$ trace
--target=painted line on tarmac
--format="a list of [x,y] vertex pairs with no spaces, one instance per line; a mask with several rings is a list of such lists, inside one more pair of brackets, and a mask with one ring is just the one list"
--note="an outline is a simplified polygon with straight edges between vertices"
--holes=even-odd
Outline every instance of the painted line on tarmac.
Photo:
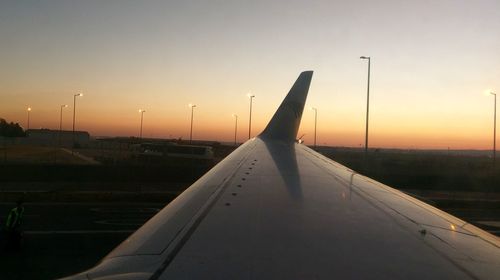
[[94,223],[99,224],[111,225],[118,226],[140,226],[144,224],[147,220],[148,219],[139,219],[133,220],[135,219],[124,220],[120,220],[117,219],[113,220],[102,220],[94,221]]
[[56,230],[50,231],[24,231],[24,234],[33,235],[42,235],[61,234],[105,234],[126,233],[132,233],[136,230]]
[[500,221],[475,221],[478,223],[483,225],[495,227],[500,228]]
[[90,211],[96,212],[107,213],[126,213],[124,214],[133,213],[157,213],[162,209],[150,207],[124,208],[108,207],[110,208],[90,208]]

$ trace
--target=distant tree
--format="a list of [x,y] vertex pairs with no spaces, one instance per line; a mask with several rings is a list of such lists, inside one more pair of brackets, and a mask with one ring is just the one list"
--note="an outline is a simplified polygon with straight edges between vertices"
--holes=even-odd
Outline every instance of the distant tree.
[[26,134],[22,128],[18,123],[14,123],[12,122],[8,123],[5,119],[0,118],[0,136],[9,137],[24,137],[27,135]]

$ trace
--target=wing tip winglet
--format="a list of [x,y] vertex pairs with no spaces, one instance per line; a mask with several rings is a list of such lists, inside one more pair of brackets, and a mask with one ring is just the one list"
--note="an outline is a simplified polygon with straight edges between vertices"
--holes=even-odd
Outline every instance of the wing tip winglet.
[[287,142],[294,142],[296,138],[301,119],[307,96],[313,73],[313,71],[311,70],[301,72],[297,79],[270,121],[260,136],[267,139],[279,140]]

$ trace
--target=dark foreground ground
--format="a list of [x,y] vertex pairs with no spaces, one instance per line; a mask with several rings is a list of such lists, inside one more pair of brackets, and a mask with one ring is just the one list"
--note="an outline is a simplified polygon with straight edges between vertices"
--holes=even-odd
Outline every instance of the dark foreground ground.
[[[152,216],[162,208],[164,204],[152,203],[26,203],[25,210],[24,242],[21,251],[12,253],[2,250],[0,254],[0,279],[54,279],[70,275],[84,270],[91,267]],[[0,204],[0,212],[5,214],[12,205],[8,204]]]

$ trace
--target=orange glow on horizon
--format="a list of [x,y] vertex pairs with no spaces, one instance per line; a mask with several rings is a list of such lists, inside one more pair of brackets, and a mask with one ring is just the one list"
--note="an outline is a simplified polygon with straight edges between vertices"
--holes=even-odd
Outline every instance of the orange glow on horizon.
[[[465,112],[456,114],[445,108],[438,112],[440,117],[430,113],[419,115],[410,111],[383,111],[377,103],[372,109],[369,136],[369,147],[387,148],[478,149],[492,149],[492,116],[490,107],[490,100],[486,99],[484,103],[486,109],[481,112]],[[102,98],[99,92],[93,93],[89,91],[85,98],[76,100],[76,130],[88,130],[94,136],[135,136],[139,135],[140,117],[132,112],[137,112],[137,102],[148,108],[148,113],[144,114],[143,137],[150,138],[189,139],[189,131],[191,108],[185,105],[191,96],[171,98],[166,102],[138,102],[128,98]],[[364,143],[364,116],[361,105],[358,115],[343,111],[343,107],[332,107],[334,110],[327,110],[322,102],[315,102],[317,94],[312,87],[309,97],[310,101],[306,104],[298,137],[302,135],[306,145],[312,145],[314,132],[314,111],[307,108],[317,108],[318,116],[317,141],[318,145],[355,147],[362,147]],[[234,115],[238,115],[238,125],[237,142],[243,142],[247,140],[249,105],[248,98],[244,93],[238,92],[224,99],[216,97],[212,99],[197,99],[199,105],[194,111],[193,140],[212,140],[231,143],[234,139]],[[59,129],[60,106],[53,106],[52,100],[38,95],[27,98],[20,95],[12,99],[19,109],[15,110],[10,107],[5,107],[1,110],[8,113],[1,117],[25,125],[26,115],[20,110],[26,98],[38,109],[30,113],[30,128],[40,128]],[[253,100],[252,127],[252,136],[258,135],[264,128],[285,95],[292,81],[288,80],[278,94]],[[71,130],[73,109],[71,104],[67,110],[63,110],[63,129]],[[66,93],[65,100],[69,99]]]

